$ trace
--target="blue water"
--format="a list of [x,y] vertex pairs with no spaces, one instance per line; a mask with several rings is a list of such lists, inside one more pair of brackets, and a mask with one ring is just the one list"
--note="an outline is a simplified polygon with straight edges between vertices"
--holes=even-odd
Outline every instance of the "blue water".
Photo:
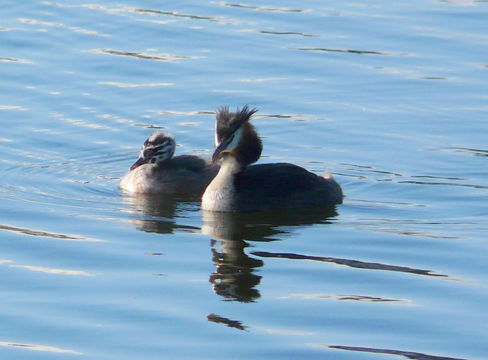
[[[233,3],[221,1],[175,3],[158,1],[3,1],[0,10],[0,267],[0,358],[5,359],[373,359],[488,359],[488,240],[488,75],[488,2],[480,0],[389,2],[278,1]],[[346,194],[345,202],[334,209],[236,216],[201,213],[198,202],[155,198],[129,198],[118,191],[118,181],[133,162],[144,139],[156,128],[171,132],[178,140],[177,154],[212,155],[214,109],[226,104],[233,108],[246,104],[260,108],[253,121],[266,146],[260,162],[290,161],[318,173],[331,170]]]

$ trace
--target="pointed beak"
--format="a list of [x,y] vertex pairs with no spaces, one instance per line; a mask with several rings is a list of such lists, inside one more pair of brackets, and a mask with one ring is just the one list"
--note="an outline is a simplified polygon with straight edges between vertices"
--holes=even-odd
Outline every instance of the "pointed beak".
[[144,164],[148,162],[149,160],[149,158],[145,158],[141,157],[137,159],[137,160],[130,168],[131,171]]
[[220,143],[215,150],[212,156],[212,162],[215,163],[221,158],[222,154],[225,150],[228,144],[226,144],[228,143],[224,141]]

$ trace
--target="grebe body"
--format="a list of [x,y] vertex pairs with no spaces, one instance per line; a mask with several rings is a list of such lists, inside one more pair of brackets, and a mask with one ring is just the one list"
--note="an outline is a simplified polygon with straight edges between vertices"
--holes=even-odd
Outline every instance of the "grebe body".
[[145,194],[152,193],[175,194],[202,194],[207,186],[218,172],[219,166],[211,163],[210,161],[193,155],[182,155],[173,157],[176,145],[174,138],[166,133],[159,132],[151,134],[143,145],[138,159],[131,167],[129,171],[120,181],[120,188],[124,191],[131,194]]
[[262,143],[255,129],[249,122],[250,118],[258,110],[245,107],[235,113],[230,113],[227,107],[222,108],[217,111],[215,138],[216,148],[212,158],[214,162],[222,159],[219,172],[208,186],[202,198],[202,209],[212,211],[235,212],[245,212],[281,209],[293,209],[336,204],[342,203],[343,195],[341,187],[330,174],[319,176],[299,166],[287,163],[249,165],[258,160],[262,151]]

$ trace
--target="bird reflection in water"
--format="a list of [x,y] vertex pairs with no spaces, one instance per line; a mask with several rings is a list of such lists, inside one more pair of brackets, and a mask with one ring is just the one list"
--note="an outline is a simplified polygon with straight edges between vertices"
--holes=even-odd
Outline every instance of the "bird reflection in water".
[[[264,265],[263,256],[249,256],[246,252],[246,248],[252,246],[251,242],[267,242],[281,240],[295,228],[321,223],[327,223],[331,217],[337,216],[335,206],[296,210],[238,214],[234,213],[203,211],[203,225],[201,229],[196,227],[180,224],[178,219],[189,211],[198,211],[200,206],[198,196],[193,195],[173,197],[169,196],[153,196],[141,194],[123,199],[130,203],[135,219],[131,220],[139,231],[168,234],[178,231],[201,232],[212,237],[210,242],[212,255],[211,259],[215,267],[215,271],[209,275],[209,280],[215,293],[228,301],[253,302],[260,298],[260,293],[257,288],[262,278],[258,273],[259,269]],[[240,330],[246,330],[247,326],[240,321],[227,318],[218,314],[209,314],[206,320]]]
[[255,288],[260,282],[261,276],[255,274],[253,270],[263,266],[263,261],[249,256],[243,250],[248,246],[244,241],[232,240],[223,240],[218,248],[217,241],[212,240],[212,260],[216,267],[215,272],[210,276],[209,280],[213,285],[215,293],[229,300],[237,300],[243,302],[251,302],[260,297],[259,291]]
[[199,227],[184,225],[177,222],[180,213],[190,210],[198,211],[199,205],[199,196],[192,194],[187,194],[175,196],[166,195],[162,196],[157,196],[146,194],[139,194],[131,196],[125,196],[123,201],[130,205],[131,211],[136,217],[130,220],[137,229],[145,232],[149,232],[165,234],[170,234],[179,229],[185,231],[200,232]]
[[213,285],[214,292],[229,301],[252,302],[260,297],[259,290],[255,289],[260,284],[261,276],[256,273],[258,269],[264,265],[263,260],[246,254],[245,249],[250,246],[249,241],[271,241],[278,240],[284,235],[290,232],[290,226],[302,226],[320,223],[326,223],[329,218],[337,215],[334,205],[325,208],[303,209],[292,211],[278,211],[261,213],[247,213],[241,214],[222,212],[203,211],[203,222],[202,233],[212,237],[212,260],[215,266],[215,270],[211,275],[209,280]]
[[183,224],[178,219],[189,211],[198,211],[200,204],[198,196],[193,194],[174,196],[155,196],[143,194],[124,197],[124,201],[130,204],[134,217],[130,220],[138,230],[153,233],[170,234],[176,231],[201,232],[212,237],[211,242],[212,261],[216,270],[210,275],[209,280],[213,287],[214,292],[228,301],[253,302],[259,298],[260,294],[257,288],[261,280],[261,276],[257,274],[257,270],[264,265],[263,257],[250,256],[245,252],[246,248],[252,246],[249,242],[272,241],[280,240],[285,236],[293,231],[293,227],[299,227],[321,223],[327,223],[330,218],[337,215],[334,205],[324,207],[286,211],[280,211],[238,214],[234,213],[203,211],[203,225],[201,229],[197,227]]

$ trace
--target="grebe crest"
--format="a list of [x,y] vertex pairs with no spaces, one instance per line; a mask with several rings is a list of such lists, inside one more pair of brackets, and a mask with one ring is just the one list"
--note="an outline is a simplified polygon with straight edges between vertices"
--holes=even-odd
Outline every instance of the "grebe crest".
[[240,109],[238,108],[235,113],[230,112],[228,107],[223,107],[218,110],[216,115],[215,138],[215,144],[216,148],[213,155],[212,160],[215,162],[222,158],[229,156],[235,157],[238,163],[244,167],[255,162],[260,158],[262,151],[262,143],[254,127],[249,121],[254,113],[259,111],[255,108],[250,109],[247,105]]
[[135,163],[131,166],[130,170],[133,170],[142,165],[147,163],[154,164],[158,165],[168,161],[173,157],[175,151],[176,145],[175,140],[170,134],[162,132],[155,132],[148,137],[145,141],[143,145],[139,154],[139,157]]

